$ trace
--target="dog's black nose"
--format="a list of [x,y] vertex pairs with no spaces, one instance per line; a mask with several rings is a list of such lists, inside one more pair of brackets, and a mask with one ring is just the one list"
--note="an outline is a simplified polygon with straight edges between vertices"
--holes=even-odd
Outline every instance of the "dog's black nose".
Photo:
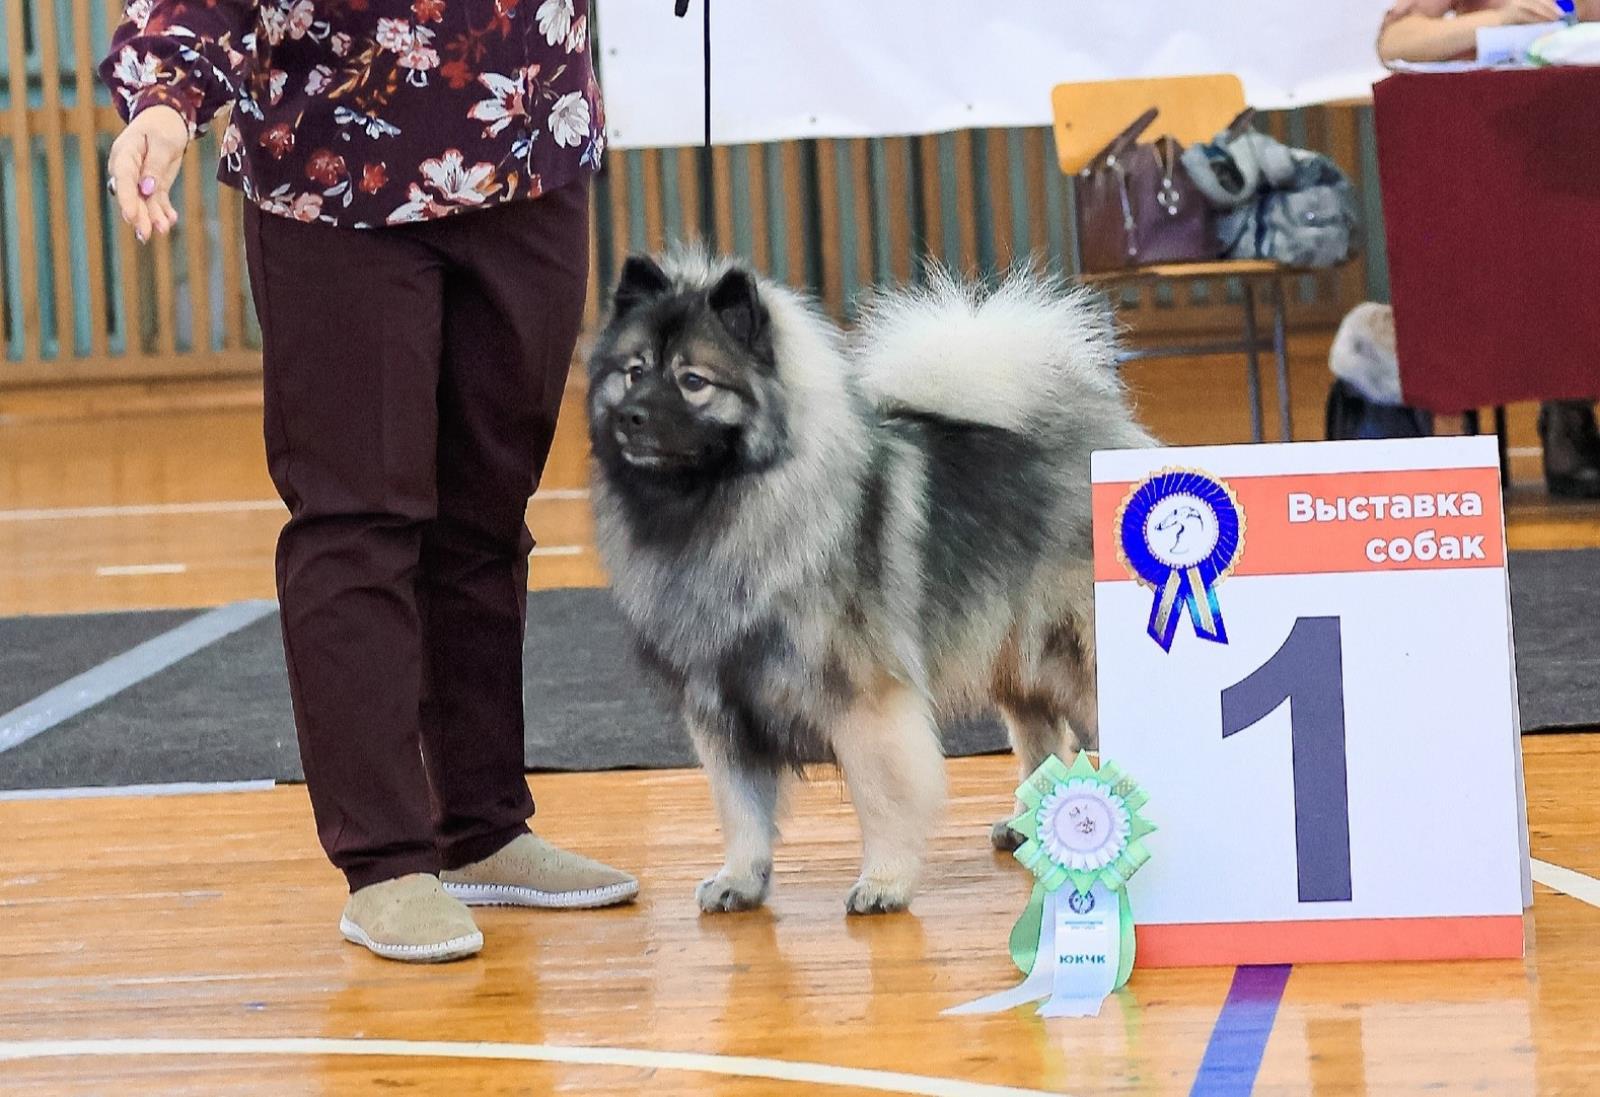
[[624,423],[635,429],[642,428],[648,424],[650,416],[646,408],[636,406],[627,410],[623,414]]

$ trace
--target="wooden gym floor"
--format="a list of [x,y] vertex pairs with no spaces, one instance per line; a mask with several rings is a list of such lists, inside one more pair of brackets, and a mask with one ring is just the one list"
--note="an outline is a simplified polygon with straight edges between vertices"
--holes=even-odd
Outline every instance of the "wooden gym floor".
[[[718,840],[702,778],[693,772],[534,776],[543,833],[641,873],[645,889],[636,907],[589,913],[485,911],[483,957],[436,969],[388,964],[340,941],[335,926],[343,890],[316,847],[302,787],[208,795],[0,800],[0,1093],[8,1094],[800,1094],[1190,1093],[1233,975],[1230,970],[1144,971],[1093,1020],[1041,1022],[1029,1012],[947,1020],[939,1010],[1014,982],[1004,943],[1027,887],[1020,867],[987,851],[985,829],[1009,804],[1010,758],[952,761],[953,803],[913,916],[846,921],[841,902],[857,863],[854,820],[837,781],[824,776],[797,795],[769,911],[710,919],[696,915],[691,887],[717,860]],[[0,394],[0,615],[206,605],[271,595],[271,545],[282,516],[264,474],[252,385]],[[1539,884],[1523,962],[1294,968],[1266,1045],[1255,1092],[1277,1094],[1593,1094],[1600,1088],[1600,735],[1560,735],[1525,740],[1532,837]],[[1247,435],[1237,363],[1142,364],[1130,373],[1146,421],[1169,442],[1231,441]],[[581,402],[574,401],[531,520],[541,543],[533,580],[539,586],[599,584],[585,505]],[[1600,547],[1600,507],[1549,502],[1539,491],[1530,408],[1513,414],[1512,547]],[[1326,339],[1296,342],[1297,433],[1318,435]],[[1222,1060],[1194,1092],[1245,1093]]]

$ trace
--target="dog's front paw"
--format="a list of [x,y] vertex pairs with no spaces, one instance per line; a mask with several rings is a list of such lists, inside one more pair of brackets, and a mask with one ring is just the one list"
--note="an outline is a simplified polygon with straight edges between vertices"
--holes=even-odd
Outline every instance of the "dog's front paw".
[[1009,819],[996,822],[991,829],[990,836],[992,846],[995,850],[1005,853],[1012,852],[1019,848],[1025,840],[1023,836],[1011,827]]
[[701,910],[706,913],[718,913],[751,910],[763,905],[769,891],[771,871],[770,865],[751,871],[734,871],[725,866],[717,874],[701,883],[697,888],[696,897]]
[[915,884],[911,881],[880,877],[870,878],[863,876],[850,890],[846,898],[846,912],[855,915],[865,915],[891,913],[903,911],[908,907],[915,891]]

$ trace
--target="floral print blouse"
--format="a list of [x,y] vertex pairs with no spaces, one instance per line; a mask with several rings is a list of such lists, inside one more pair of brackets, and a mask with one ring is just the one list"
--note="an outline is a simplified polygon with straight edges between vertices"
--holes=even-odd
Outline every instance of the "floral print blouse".
[[196,133],[230,102],[234,108],[222,137],[220,177],[265,211],[306,221],[361,228],[431,219],[543,194],[598,168],[604,145],[604,113],[589,54],[589,0],[130,0],[101,71],[125,119],[159,103],[178,110]]

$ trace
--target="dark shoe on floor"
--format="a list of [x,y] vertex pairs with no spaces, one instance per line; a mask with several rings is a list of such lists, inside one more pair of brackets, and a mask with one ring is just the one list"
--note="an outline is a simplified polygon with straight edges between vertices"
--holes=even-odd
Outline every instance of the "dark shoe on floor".
[[1600,498],[1600,430],[1597,426],[1592,403],[1587,401],[1551,401],[1541,405],[1538,423],[1542,446],[1545,477],[1549,493],[1554,496],[1593,499]]

